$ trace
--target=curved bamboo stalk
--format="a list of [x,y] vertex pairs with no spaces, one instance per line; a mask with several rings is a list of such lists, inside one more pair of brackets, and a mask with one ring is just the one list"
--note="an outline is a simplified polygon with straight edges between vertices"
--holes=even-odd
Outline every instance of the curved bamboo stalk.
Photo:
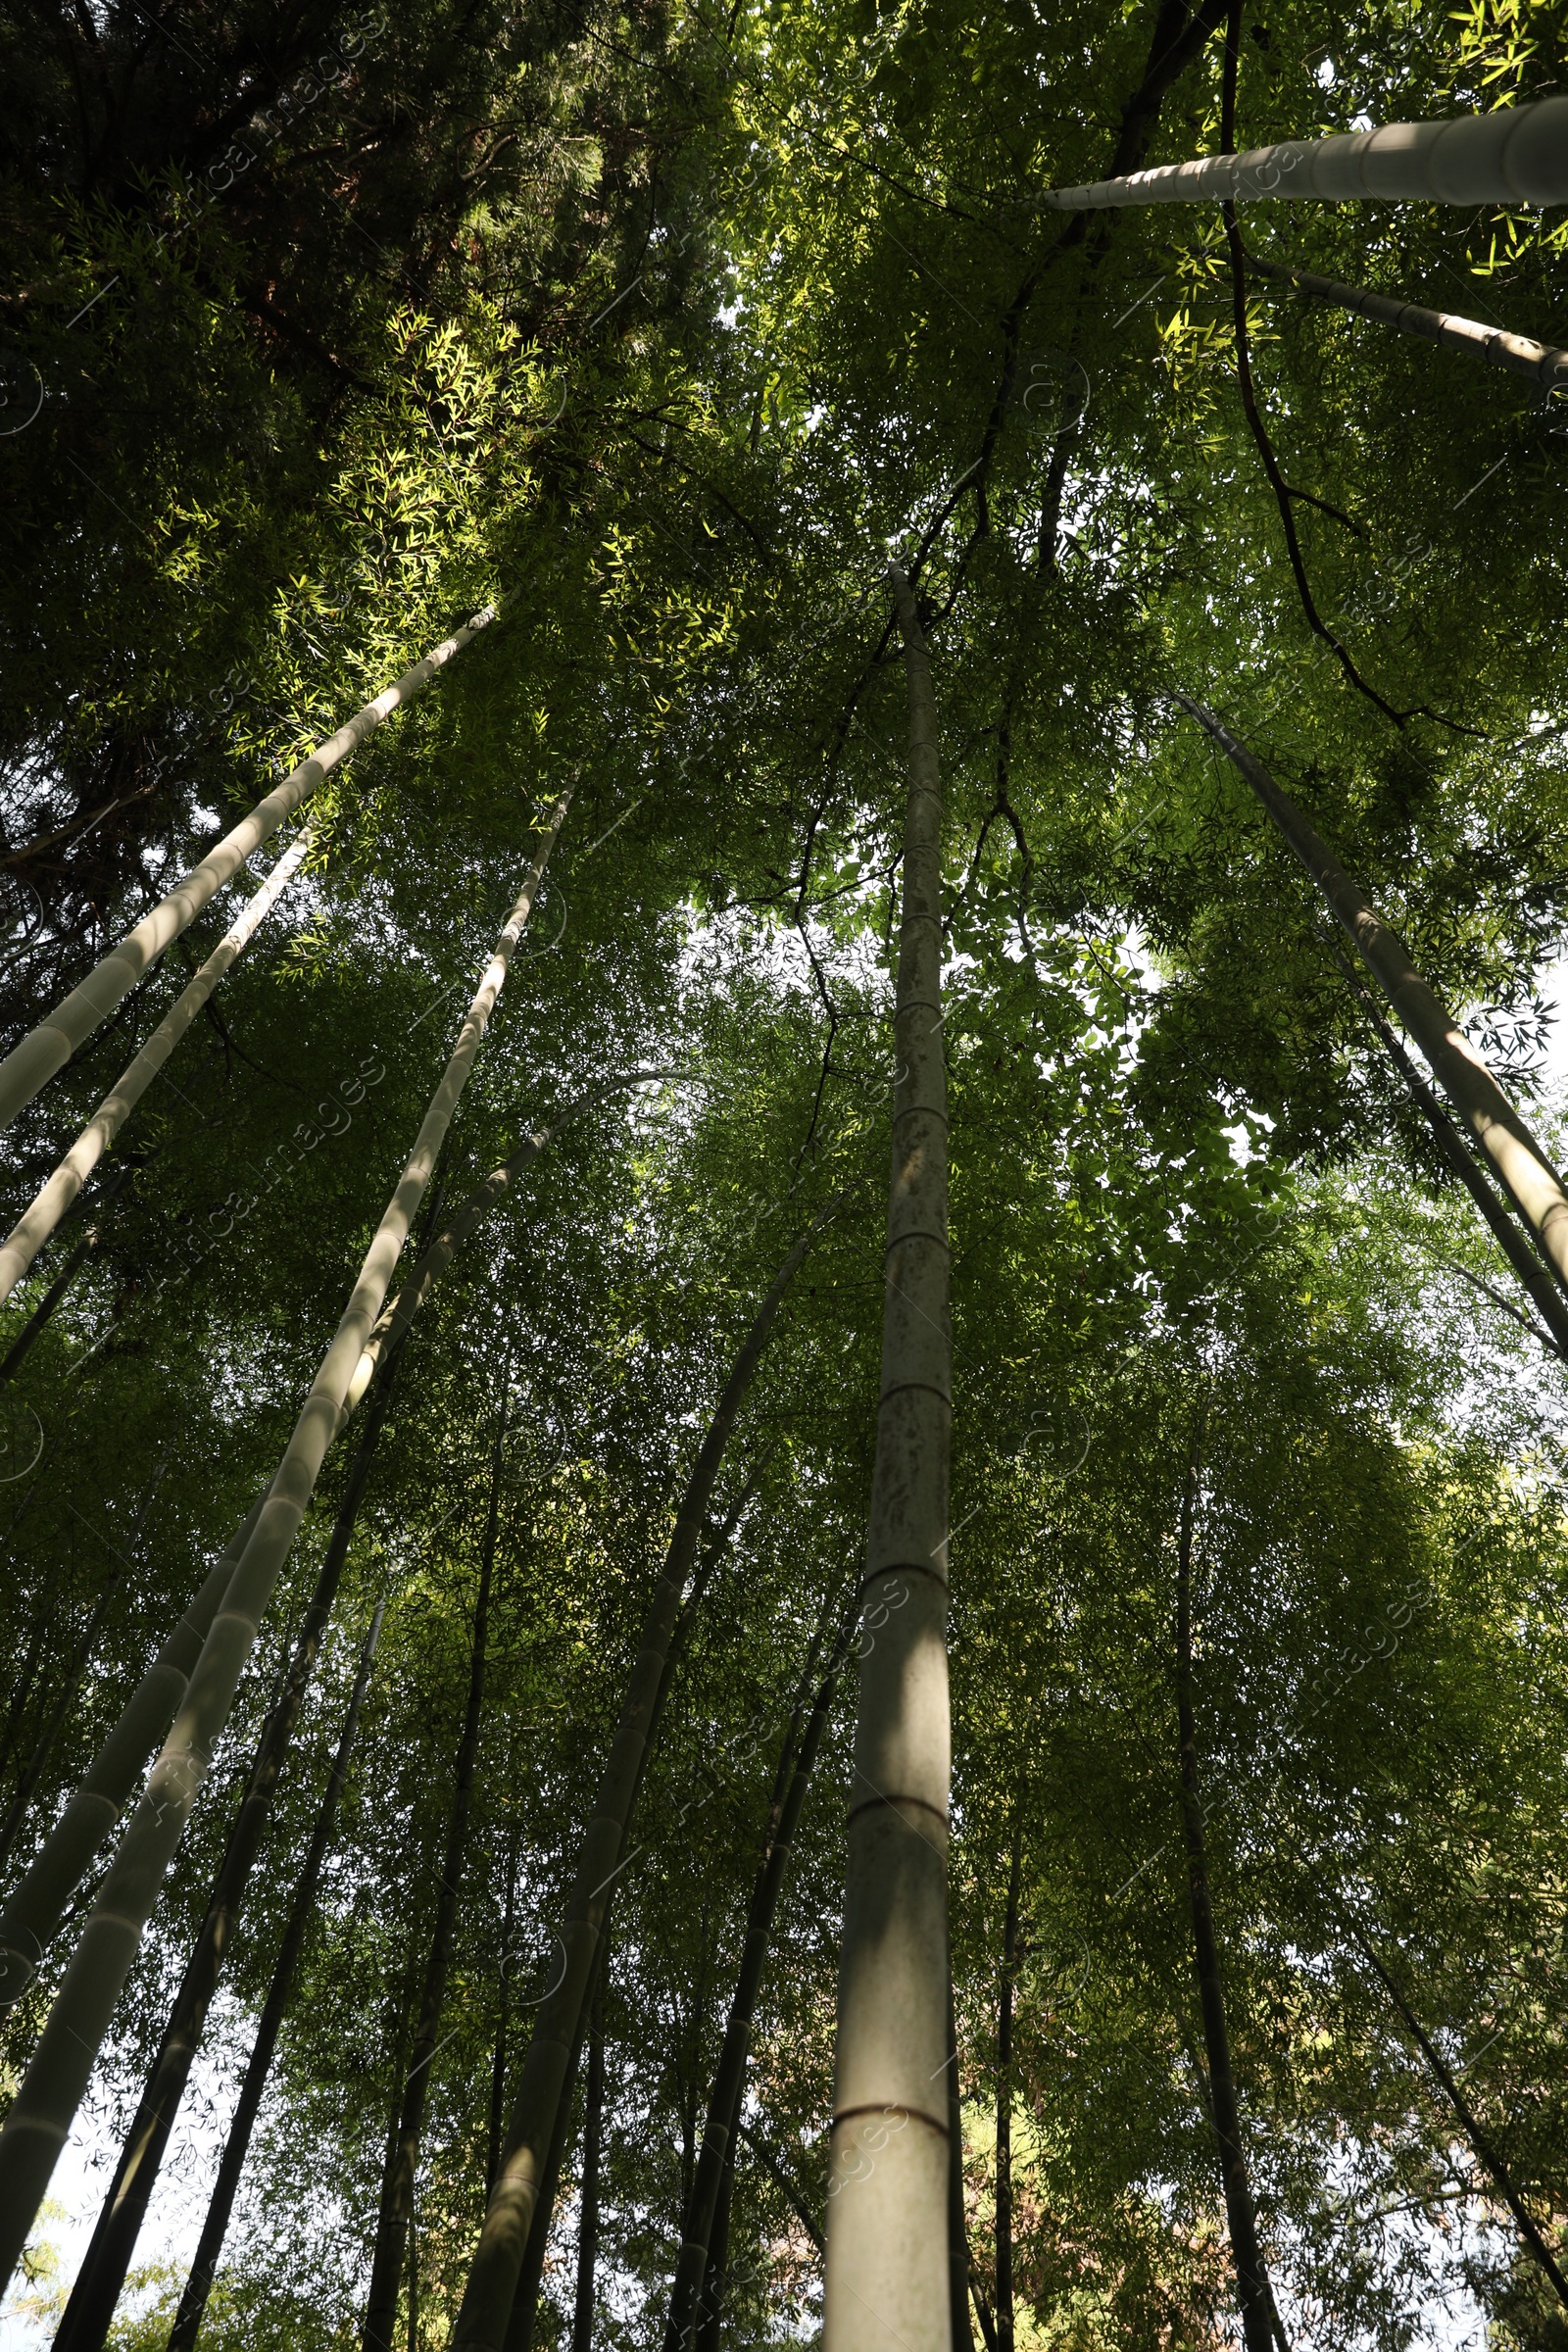
[[79,1195],[91,1172],[196,1016],[297,872],[315,842],[314,824],[308,821],[213,954],[209,956],[98,1106],[85,1127],[0,1248],[0,1303],[8,1297]]
[[767,1343],[786,1291],[821,1222],[820,1216],[795,1243],[759,1308],[720,1396],[689,1477],[662,1570],[649,1601],[628,1691],[585,1830],[577,1868],[555,1948],[560,1955],[558,1981],[540,2005],[509,2128],[507,2150],[490,2198],[453,2335],[454,2352],[503,2352],[550,2159],[565,2082],[572,2071],[613,1882],[624,1863],[628,1829],[665,1682],[668,1654],[714,1482],[736,1418]]
[[367,1417],[309,1605],[297,1634],[280,1690],[263,1725],[245,1792],[227,1838],[201,1928],[183,1973],[166,2029],[55,2338],[54,2352],[101,2352],[114,2318],[235,1930],[350,1549],[391,1395],[398,1359],[390,1356]]
[[321,1867],[331,1838],[386,1605],[384,1599],[375,1609],[361,1651],[356,1681],[309,1848],[297,1885],[193,2262],[171,2333],[168,2352],[192,2352],[214,2282],[246,2156],[314,1910]]
[[1549,1266],[1568,1285],[1568,1195],[1540,1144],[1430,985],[1417,972],[1396,933],[1385,923],[1303,815],[1253,755],[1217,717],[1180,690],[1170,689],[1172,700],[1197,719],[1237,767],[1323,897],[1438,1078],[1464,1126],[1479,1141],[1506,1192],[1537,1237]]
[[1051,209],[1075,212],[1180,201],[1364,198],[1460,205],[1548,206],[1568,202],[1568,98],[1556,97],[1482,114],[1430,122],[1387,124],[1372,130],[1313,140],[1291,140],[1235,155],[1199,159],[1086,185],[1051,191],[1038,200]]
[[949,2127],[943,2076],[947,2058],[948,1927],[946,1865],[951,1737],[946,1647],[951,1396],[946,1088],[941,1023],[941,795],[934,696],[919,613],[906,579],[891,574],[906,657],[909,711],[909,772],[895,1024],[897,1055],[880,1398],[862,1597],[867,1633],[861,1663],[839,1983],[824,2312],[824,2352],[949,2352]]
[[[172,1721],[194,1666],[263,1506],[259,1500],[131,1697],[35,1861],[0,1913],[0,2019],[24,1991],[91,1861],[117,1821],[155,1746]],[[339,1425],[339,1434],[368,1388],[375,1366],[386,1359],[446,1270],[457,1250],[521,1172],[570,1121],[613,1091],[674,1071],[640,1068],[586,1092],[548,1126],[532,1131],[512,1157],[489,1176],[421,1254],[405,1285],[381,1316],[362,1353]]]
[[284,1453],[256,1526],[190,1679],[178,1715],[94,1904],[22,2085],[0,2132],[0,2280],[8,2280],[24,2248],[152,1909],[227,1717],[261,1621],[349,1400],[349,1384],[371,1331],[528,915],[570,798],[568,791],[552,808],[523,888],[492,954],[395,1192],[385,1210]]
[[495,618],[499,606],[491,604],[414,665],[300,763],[235,826],[0,1063],[0,1129],[4,1128],[71,1057],[212,899],[342,760],[356,751],[388,716],[418,694],[450,660]]
[[1548,387],[1568,383],[1568,351],[1451,314],[1401,301],[1247,252],[1247,267],[1262,278],[1296,289],[1331,305],[1385,323],[1398,331],[1470,355],[1489,365],[1508,369]]

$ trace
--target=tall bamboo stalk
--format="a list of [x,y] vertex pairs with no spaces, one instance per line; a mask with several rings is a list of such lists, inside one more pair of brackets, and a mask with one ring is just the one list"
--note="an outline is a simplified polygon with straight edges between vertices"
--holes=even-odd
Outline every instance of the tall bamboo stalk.
[[[32,1866],[0,1913],[0,2018],[24,1991],[95,1854],[116,1822],[153,1749],[168,1729],[263,1506],[259,1500],[139,1685]],[[427,1299],[461,1244],[507,1193],[518,1174],[575,1117],[611,1093],[651,1078],[673,1075],[665,1070],[635,1070],[591,1089],[546,1126],[531,1132],[510,1159],[492,1173],[420,1254],[404,1286],[379,1319],[361,1353],[338,1425],[340,1432],[367,1390],[371,1376]]]
[[1181,1803],[1187,1856],[1195,1965],[1202,2013],[1211,2116],[1216,2139],[1247,2352],[1272,2352],[1274,2329],[1272,2287],[1257,2236],[1255,2208],[1241,2132],[1238,2098],[1230,2052],[1225,2003],[1209,1894],[1193,1692],[1191,1615],[1191,1579],[1202,1417],[1193,1436],[1182,1497],[1178,1541],[1175,1637]]
[[54,1276],[0,1363],[0,1388],[11,1380],[51,1319],[62,1298],[94,1248],[94,1237],[89,1233],[77,1242]]
[[1383,1016],[1348,958],[1335,942],[1334,956],[1392,1062],[1399,1072],[1411,1098],[1423,1115],[1444,1158],[1465,1187],[1520,1283],[1543,1319],[1559,1355],[1568,1361],[1568,1301],[1546,1266],[1497,1198],[1471,1150]]
[[71,1148],[0,1248],[0,1302],[8,1298],[42,1247],[79,1196],[90,1174],[183,1035],[297,872],[315,842],[314,824],[307,822],[255,896],[112,1087]]
[[1457,350],[1549,387],[1568,383],[1568,350],[1545,346],[1536,340],[1455,315],[1392,298],[1248,252],[1247,265],[1254,273],[1285,288],[1293,288],[1330,305],[1386,323],[1397,331]]
[[1212,712],[1174,688],[1171,698],[1196,718],[1237,767],[1319,891],[1438,1078],[1462,1124],[1480,1143],[1505,1190],[1534,1233],[1558,1279],[1568,1286],[1568,1196],[1546,1153],[1432,988],[1415,969],[1398,935],[1379,915],[1302,813],[1253,755]]
[[332,1611],[391,1396],[398,1356],[388,1358],[369,1407],[327,1546],[279,1690],[263,1726],[242,1801],[227,1838],[206,1913],[55,2340],[55,2352],[102,2352],[130,2265],[255,1866],[307,1691]]
[[497,1965],[498,2019],[493,2054],[486,2172],[486,2195],[492,2185],[500,2165],[505,2116],[505,2094],[509,2041],[512,1949],[514,1931],[516,1884],[521,1845],[521,1822],[514,1826],[509,1844],[508,1871],[500,1950]]
[[1080,212],[1177,201],[1315,199],[1433,202],[1470,207],[1485,204],[1543,206],[1568,203],[1568,98],[1557,97],[1442,121],[1386,124],[1375,129],[1313,140],[1288,140],[1233,156],[1209,157],[1045,194],[1038,201],[1053,209]]
[[839,1680],[855,1631],[854,1615],[844,1625],[808,1712],[810,1674],[814,1671],[816,1641],[781,1750],[751,1896],[740,1963],[709,2101],[691,2190],[683,2217],[682,2235],[664,2335],[664,2352],[687,2352],[696,2329],[724,2177],[733,2164],[735,2131],[742,2100],[753,2021],[793,1842]]
[[153,1749],[172,1721],[248,1541],[262,1514],[264,1492],[213,1568],[193,1601],[149,1667],[36,1856],[0,1912],[0,2017],[14,2006],[36,1971],[73,1896],[118,1818]]
[[1013,2007],[1017,1968],[1022,1866],[1022,1809],[1014,1821],[1005,1908],[1001,1977],[999,1989],[996,2113],[995,2265],[995,2329],[999,2352],[1014,2352],[1014,2304],[1012,2217],[1011,2130],[1013,2095],[1012,2051]]
[[1568,2311],[1568,2280],[1522,2198],[1503,2160],[1476,2117],[1450,2069],[1421,2025],[1393,1975],[1361,1932],[1348,1919],[1346,1923],[1350,1936],[1374,1969],[1447,2100],[1474,2152],[1516,2221],[1528,2251],[1548,2278],[1564,2309]]
[[222,1729],[273,1586],[311,1498],[324,1453],[341,1423],[353,1378],[473,1061],[566,809],[568,793],[552,809],[522,891],[497,943],[396,1190],[383,1216],[187,1689],[179,1714],[121,1842],[0,2136],[0,2279],[8,2279],[26,2240],[154,1903]]
[[947,2241],[951,2338],[955,2352],[973,2352],[969,2284],[971,2267],[967,2233],[960,2091],[955,1995],[950,1973],[948,1995],[948,2062],[942,2078],[946,2085],[950,2146]]
[[93,1033],[210,901],[344,759],[354,753],[388,716],[418,694],[450,660],[495,617],[498,607],[491,604],[402,675],[294,769],[178,883],[50,1014],[0,1062],[0,1131],[4,1128]]
[[941,802],[935,705],[921,622],[909,584],[896,568],[892,580],[904,644],[909,708],[909,768],[895,1020],[897,1061],[880,1397],[863,1590],[867,1636],[861,1659],[839,1985],[824,2315],[824,2352],[951,2352],[947,2236],[951,2131],[942,2082],[947,2053],[948,1925],[946,1868],[950,1745],[946,1629],[951,1402],[946,1088],[941,1025]]
[[590,2015],[575,2289],[570,2352],[591,2352],[594,2326],[606,2071],[605,2060],[605,2006],[607,1970],[604,1955],[601,1959]]
[[113,1568],[105,1578],[79,1639],[62,1688],[53,1706],[0,1830],[0,1869],[5,1866],[50,1754],[86,1671],[111,1603],[132,1563],[132,1552],[140,1540],[169,1457],[165,1447],[140,1499],[124,1548],[115,1547]]
[[333,1830],[386,1606],[384,1599],[375,1609],[362,1646],[355,1684],[303,1868],[298,1881],[196,2251],[169,2341],[168,2352],[193,2352],[216,2275],[247,2153],[316,1902],[321,1869]]
[[466,1845],[484,1694],[490,1601],[497,1536],[507,1402],[504,1383],[492,1458],[490,1491],[474,1613],[467,1696],[455,1766],[444,1859],[411,2067],[405,2080],[400,2120],[383,2180],[363,2337],[365,2352],[393,2352],[399,2283],[403,2272],[406,2240],[411,2234],[419,2145],[433,2061],[438,2047]]
[[[622,1825],[609,1895],[600,1925],[598,1950],[570,2056],[561,2086],[503,2342],[503,2352],[532,2352],[542,2280],[573,2098],[588,2028],[588,2015],[607,1974],[614,1884],[624,1859],[637,1793],[635,1785]],[[764,1451],[694,1567],[666,1644],[643,1737],[643,1762],[655,1749],[666,1698],[694,1612],[759,1482],[770,1448]]]
[[491,2193],[453,2336],[454,2352],[466,2347],[502,2352],[546,2175],[566,2078],[576,2051],[612,1884],[623,1861],[627,1832],[665,1681],[669,1647],[713,1487],[738,1413],[771,1333],[785,1292],[817,1228],[813,1225],[794,1245],[760,1306],[717,1403],[690,1474],[662,1567],[649,1603],[620,1721],[602,1774],[558,1940],[558,1980],[540,2006],[510,2124],[506,2158]]

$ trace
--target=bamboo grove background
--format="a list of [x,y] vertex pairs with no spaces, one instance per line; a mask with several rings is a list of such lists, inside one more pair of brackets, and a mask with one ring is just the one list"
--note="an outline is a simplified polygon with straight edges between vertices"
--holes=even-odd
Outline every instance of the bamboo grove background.
[[[295,760],[451,628],[499,594],[500,615],[424,695],[334,771],[304,871],[156,1084],[0,1323],[8,1346],[74,1252],[51,1315],[0,1383],[4,1871],[13,1880],[274,1465],[537,826],[567,785],[574,799],[437,1176],[450,1208],[551,1112],[579,1106],[462,1251],[407,1348],[321,1656],[115,2343],[162,2347],[182,2287],[170,2218],[204,2202],[347,1702],[363,1634],[387,1605],[356,1752],[203,2338],[204,2346],[360,2342],[388,2132],[429,1937],[468,1680],[491,1466],[506,1398],[488,1657],[452,1956],[399,2287],[398,2342],[449,2340],[483,2205],[495,2081],[511,2083],[550,1979],[556,1924],[648,1593],[697,1445],[759,1300],[791,1244],[831,1203],[762,1362],[713,1494],[735,1517],[686,1630],[616,1891],[603,1995],[597,2266],[578,2297],[585,2187],[581,2081],[533,2338],[583,2352],[662,2341],[775,1763],[815,1637],[830,1641],[858,1570],[874,1441],[906,691],[886,572],[916,571],[935,677],[945,787],[945,1030],[952,1118],[954,1840],[950,1866],[967,2229],[998,2320],[998,2120],[1009,2139],[1011,2332],[1023,2348],[1201,2347],[1235,2337],[1235,2287],[1208,2114],[1183,1845],[1173,1635],[1183,1496],[1200,1424],[1193,1682],[1209,1873],[1260,2231],[1290,2337],[1315,2348],[1440,2341],[1446,2295],[1506,2352],[1559,2352],[1565,2318],[1368,1954],[1370,1942],[1555,2247],[1567,2219],[1568,1653],[1561,1371],[1481,1285],[1508,1288],[1487,1238],[1384,1056],[1304,883],[1244,790],[1168,697],[1219,709],[1316,821],[1526,1098],[1563,925],[1565,410],[1514,380],[1252,277],[1247,320],[1313,606],[1362,683],[1311,626],[1239,386],[1227,247],[1214,208],[1076,225],[1039,203],[1052,188],[1221,142],[1223,23],[1183,7],[13,4],[2,23],[0,1050]],[[818,2328],[852,1677],[841,1684],[797,1838],[754,2025],[722,2316],[707,2342],[809,2340]],[[1524,101],[1559,87],[1568,21],[1558,0],[1238,16],[1237,144]],[[1345,204],[1243,213],[1258,255],[1568,343],[1568,255],[1553,215]],[[153,2055],[328,1535],[352,1446],[331,1456],[118,2015],[80,2128],[111,2163]],[[9,1131],[8,1225],[234,914],[219,901]],[[71,2283],[47,2214],[7,2325],[47,2341]],[[69,1923],[0,2039],[14,2089],[71,1946]]]

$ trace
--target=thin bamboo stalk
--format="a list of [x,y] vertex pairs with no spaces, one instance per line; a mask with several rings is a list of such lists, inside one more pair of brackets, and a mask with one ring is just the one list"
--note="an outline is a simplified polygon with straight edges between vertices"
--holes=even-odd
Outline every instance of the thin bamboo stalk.
[[67,1290],[94,1248],[94,1237],[88,1233],[75,1245],[34,1307],[0,1364],[0,1387],[10,1381],[52,1317]]
[[0,1063],[0,1129],[4,1129],[108,1016],[209,902],[343,760],[355,752],[386,718],[419,693],[449,661],[497,615],[498,606],[490,605],[401,676],[304,760],[203,858],[118,946]]
[[243,911],[117,1081],[0,1248],[0,1302],[8,1297],[79,1195],[90,1174],[183,1035],[304,862],[315,841],[314,824],[308,821]]
[[506,2156],[492,2191],[453,2335],[454,2352],[472,2346],[503,2352],[537,2210],[548,2213],[543,2192],[566,2080],[573,2065],[613,1882],[625,1862],[628,1829],[666,1678],[667,1662],[683,1591],[697,1552],[708,1505],[737,1415],[769,1338],[782,1298],[817,1229],[814,1223],[793,1246],[760,1305],[731,1370],[691,1471],[661,1573],[652,1592],[620,1720],[600,1780],[556,1947],[561,1955],[557,1980],[538,2012],[510,2124]]
[[411,2067],[405,2080],[398,2132],[384,2174],[363,2336],[366,2352],[393,2352],[398,2293],[407,2241],[412,2246],[416,2177],[432,2066],[437,2051],[466,1853],[485,1685],[490,1600],[497,1537],[507,1401],[504,1382],[492,1461],[489,1500],[474,1611],[466,1706],[455,1765],[445,1852]]
[[1523,1288],[1547,1326],[1548,1338],[1523,1317],[1527,1327],[1568,1361],[1568,1302],[1547,1269],[1492,1189],[1471,1150],[1383,1016],[1348,957],[1335,941],[1334,956],[1392,1062],[1399,1072],[1411,1098],[1421,1111],[1444,1157],[1468,1192]]
[[55,2339],[54,2352],[100,2352],[109,2332],[228,1952],[341,1580],[391,1396],[399,1356],[389,1357],[369,1406],[321,1565],[279,1688],[263,1726],[242,1802],[229,1832],[207,1908],[161,2042]]
[[167,1447],[161,1455],[139,1503],[124,1547],[114,1549],[115,1565],[104,1580],[77,1643],[74,1659],[0,1829],[0,1868],[4,1868],[51,1752],[84,1676],[112,1600],[132,1564],[131,1550],[139,1542],[168,1459]]
[[[664,2337],[664,2352],[687,2352],[697,2328],[724,2176],[733,2163],[735,2128],[741,2105],[753,2021],[792,1846],[838,1683],[854,1637],[857,1611],[846,1621],[808,1713],[808,1679],[803,1684],[781,1752],[753,1886],[739,1968],[709,2101],[690,2198],[687,2203]],[[816,1642],[807,1673],[814,1671]]]
[[396,1342],[444,1273],[456,1251],[515,1182],[516,1178],[567,1125],[610,1095],[651,1080],[680,1076],[674,1069],[641,1067],[609,1079],[583,1093],[547,1124],[529,1132],[508,1160],[497,1167],[474,1191],[419,1257],[403,1286],[384,1308],[368,1340],[348,1390],[351,1405],[365,1393],[379,1356]]
[[1231,2057],[1217,1939],[1210,1904],[1193,1690],[1191,1624],[1191,1580],[1202,1418],[1200,1413],[1193,1435],[1182,1494],[1178,1539],[1175,1639],[1181,1806],[1187,1856],[1195,1971],[1199,1985],[1207,2063],[1210,2114],[1215,2134],[1247,2352],[1272,2352],[1274,2303],[1270,2279],[1257,2235],[1255,2205],[1241,2132],[1239,2102]]
[[173,1716],[266,1499],[262,1495],[209,1574],[194,1600],[150,1666],[37,1855],[0,1912],[0,2017],[15,2005],[37,1969],[71,1900],[118,1818],[153,1749]]
[[1568,1285],[1568,1195],[1540,1144],[1431,987],[1416,970],[1396,933],[1379,915],[1300,811],[1252,754],[1218,718],[1183,692],[1172,690],[1172,699],[1197,719],[1238,768],[1319,891],[1438,1078],[1464,1126],[1478,1139],[1506,1192],[1540,1241],[1544,1254],[1562,1282]]
[[1001,1979],[999,1987],[996,2110],[995,2268],[995,2333],[999,2352],[1014,2352],[1014,2291],[1013,2269],[1011,2122],[1014,2090],[1012,2038],[1015,1983],[1018,1965],[1019,1919],[1023,1851],[1022,1807],[1014,1819],[1004,1916]]
[[576,2270],[570,2352],[591,2352],[594,2323],[606,2071],[605,2058],[605,2013],[606,1968],[602,1958],[591,2004]]
[[509,1846],[508,1869],[501,1942],[497,1968],[498,2020],[493,2054],[486,2172],[487,2197],[500,2166],[505,2119],[505,2100],[510,2026],[512,1947],[514,1930],[516,1885],[521,1846],[521,1822],[514,1825]]
[[947,2090],[950,2156],[948,2209],[948,2247],[951,2333],[954,2352],[973,2352],[969,2284],[971,2265],[966,2223],[961,2108],[955,1996],[950,1974],[948,1996],[948,2026],[949,2059],[944,2075]]
[[327,1447],[340,1427],[350,1383],[377,1315],[533,903],[570,796],[558,800],[547,820],[532,866],[476,991],[456,1045],[296,1424],[257,1524],[194,1670],[178,1715],[100,1890],[34,2054],[0,2134],[0,2279],[9,2279],[33,2223],[153,1906],[223,1727],[272,1589],[308,1506]]
[[1354,286],[1248,252],[1247,265],[1257,275],[1295,289],[1337,307],[1390,325],[1397,331],[1458,351],[1549,387],[1568,383],[1568,351],[1456,315],[1427,308]]
[[1568,203],[1568,98],[1559,97],[1441,121],[1387,124],[1371,130],[1313,140],[1287,140],[1267,147],[1148,170],[1105,181],[1047,192],[1038,202],[1051,209],[1077,212],[1179,201],[1365,198],[1473,206],[1488,204],[1542,206]]
[[168,2352],[192,2352],[214,2282],[245,2160],[315,1906],[321,1869],[333,1830],[387,1603],[377,1604],[361,1649],[357,1677],[306,1858],[298,1881],[196,2251],[170,2338]]
[[895,1020],[896,1075],[880,1401],[862,1597],[867,1635],[861,1660],[839,1984],[824,2308],[824,2352],[950,2352],[948,2235],[950,2128],[942,2082],[947,2053],[948,1929],[946,1865],[951,1737],[946,1645],[951,1405],[946,1088],[941,1023],[941,795],[934,698],[920,618],[908,581],[895,568],[892,583],[905,649],[909,710],[909,768]]
[[1568,2310],[1568,2281],[1521,2196],[1501,2157],[1480,2124],[1457,2082],[1384,1962],[1352,1923],[1347,1922],[1350,1936],[1376,1973],[1440,2085],[1481,2164],[1515,2219],[1529,2252],[1549,2278],[1561,2304]]

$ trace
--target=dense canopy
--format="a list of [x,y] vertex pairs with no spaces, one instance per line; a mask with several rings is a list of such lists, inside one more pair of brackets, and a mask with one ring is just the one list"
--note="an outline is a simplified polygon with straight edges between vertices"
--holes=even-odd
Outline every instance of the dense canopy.
[[[1568,67],[1563,0],[1375,0],[1341,18],[1287,0],[18,0],[1,20],[0,1056],[5,1196],[0,1274],[0,2219],[16,2345],[719,2352],[821,2336],[831,2352],[1079,2352],[1568,2344],[1568,1253],[1542,980],[1567,939],[1568,215],[1508,199],[1056,207],[1046,198],[1166,162],[1551,101]],[[1384,316],[1368,292],[1532,339],[1535,361]],[[89,1019],[24,1042],[130,936]],[[276,901],[204,971],[280,856]]]

